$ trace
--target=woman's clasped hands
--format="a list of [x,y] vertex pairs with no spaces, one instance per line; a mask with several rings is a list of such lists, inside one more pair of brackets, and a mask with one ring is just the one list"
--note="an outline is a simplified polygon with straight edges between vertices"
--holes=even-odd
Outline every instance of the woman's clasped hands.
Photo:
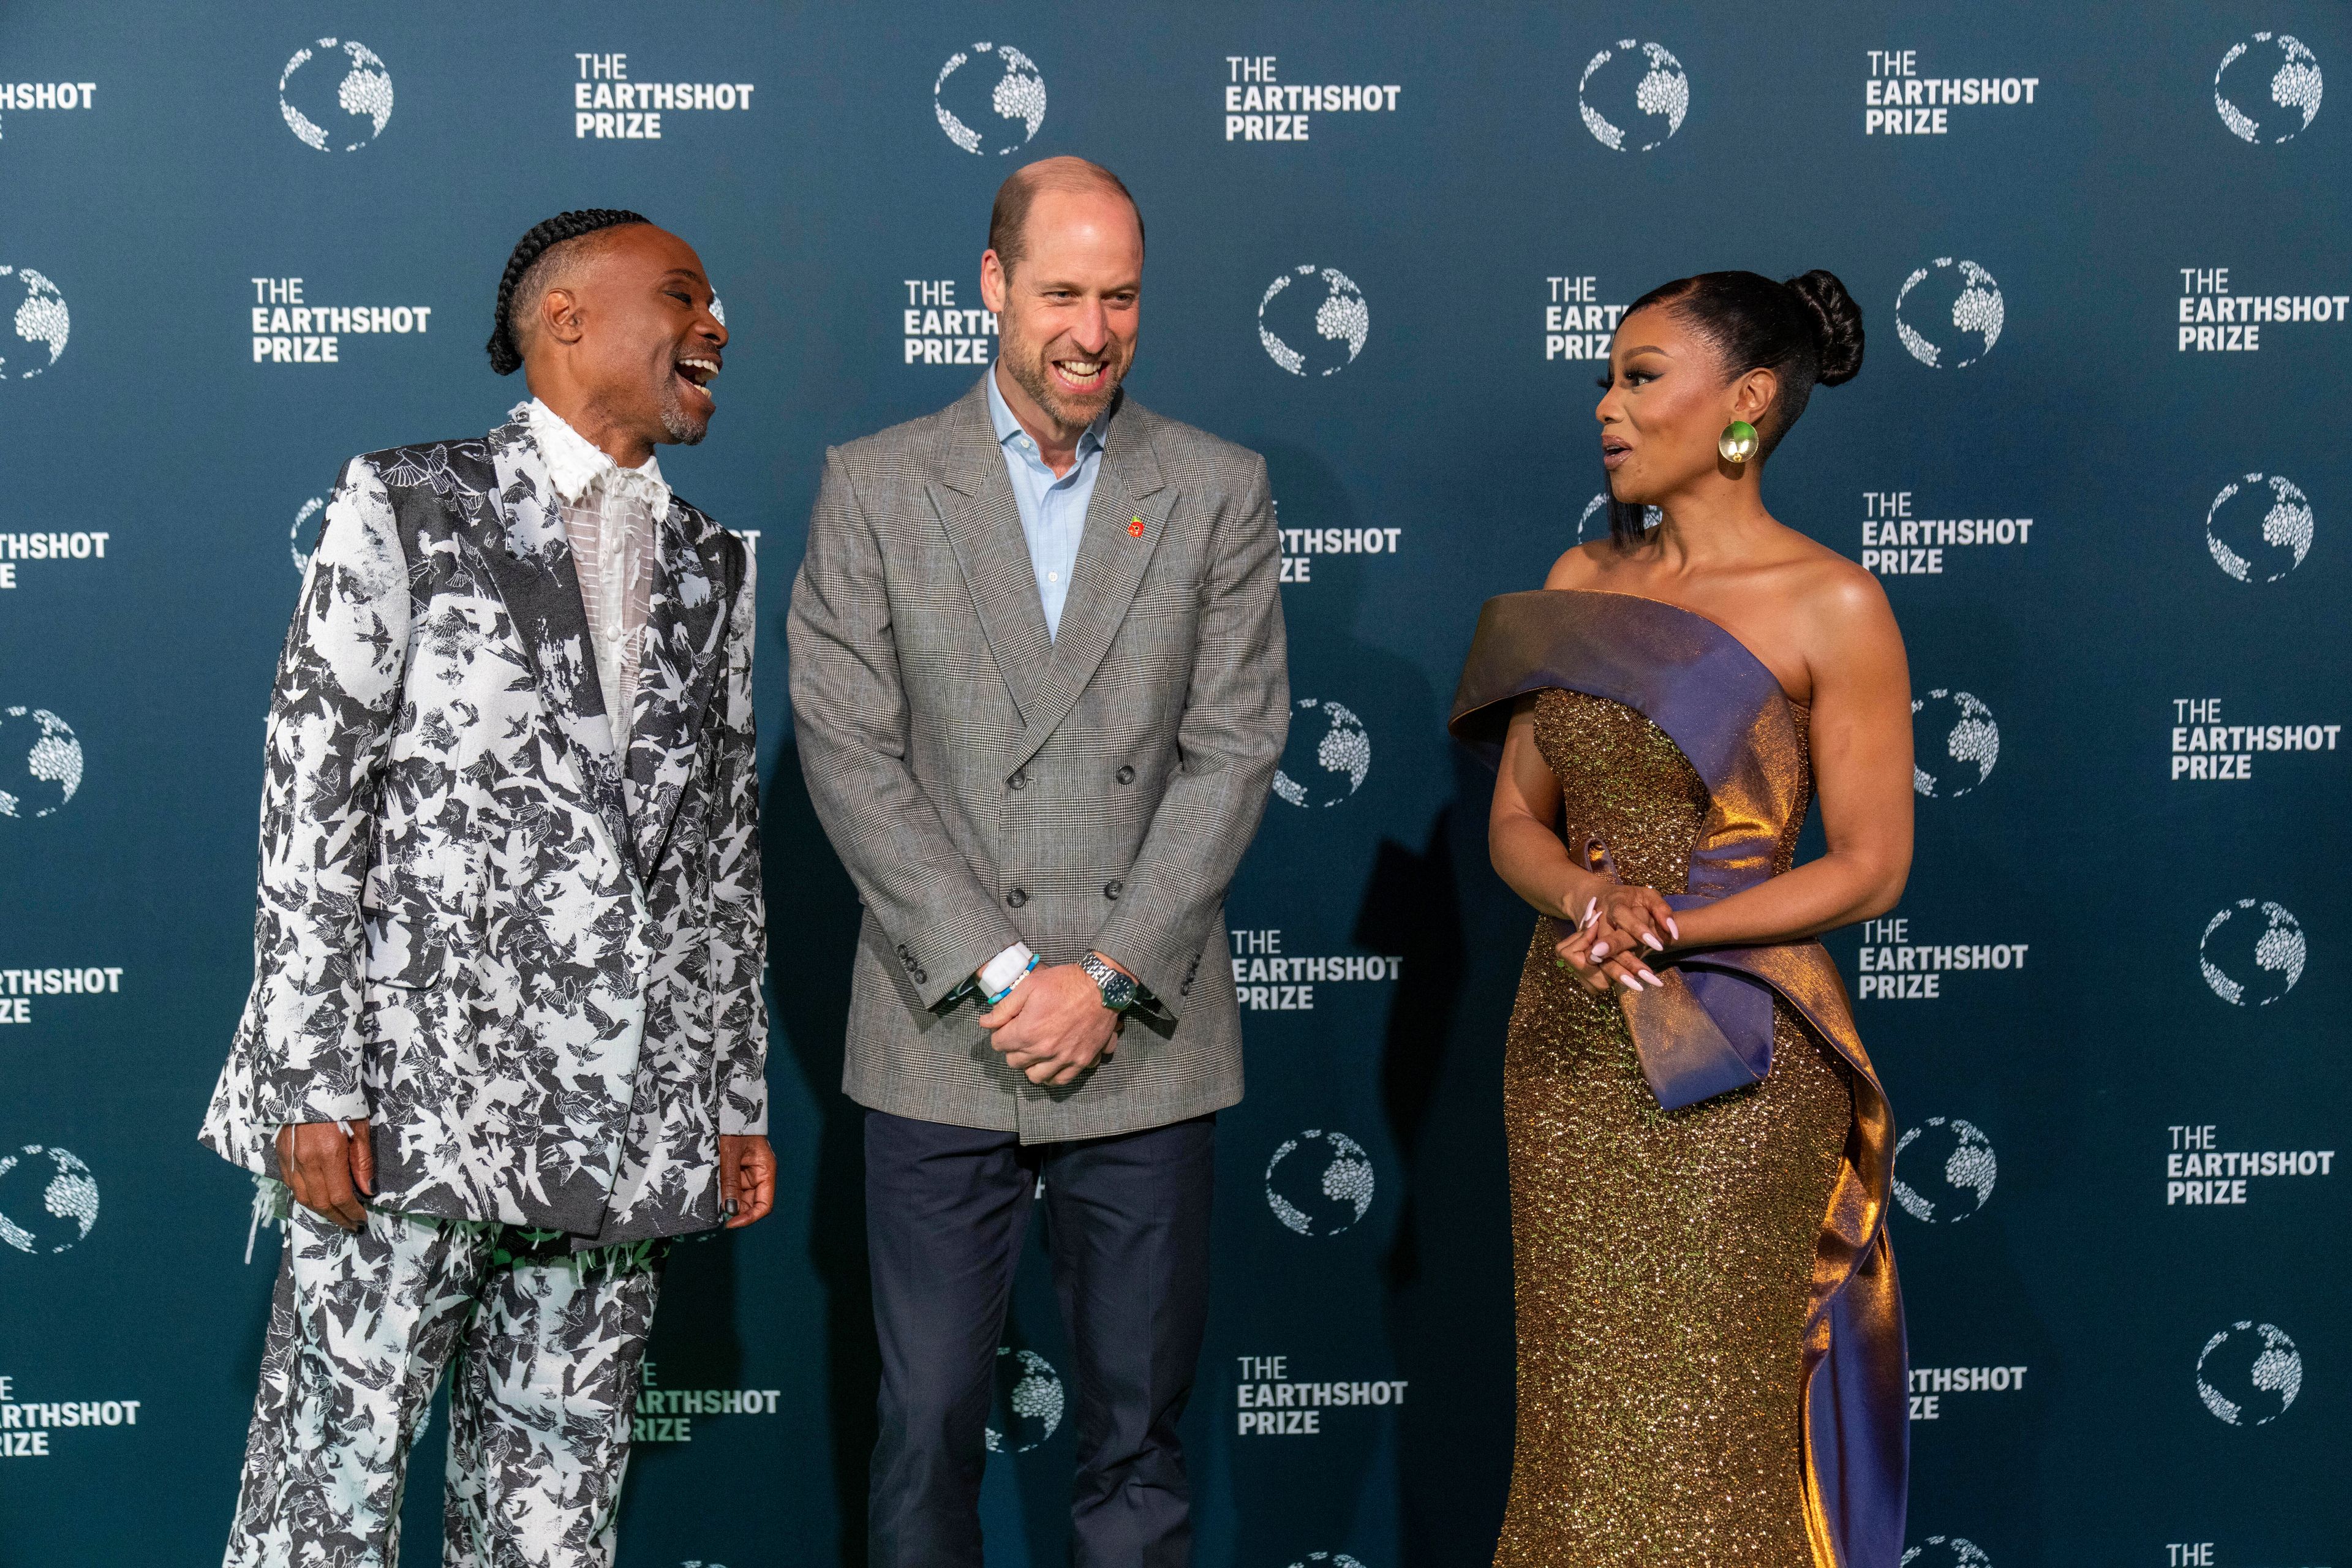
[[1664,986],[1664,981],[1650,967],[1646,955],[1664,952],[1681,938],[1674,910],[1663,896],[1652,888],[1611,882],[1584,896],[1580,906],[1572,899],[1563,906],[1567,916],[1578,922],[1576,931],[1555,945],[1559,963],[1594,993],[1606,993],[1614,983],[1634,992]]

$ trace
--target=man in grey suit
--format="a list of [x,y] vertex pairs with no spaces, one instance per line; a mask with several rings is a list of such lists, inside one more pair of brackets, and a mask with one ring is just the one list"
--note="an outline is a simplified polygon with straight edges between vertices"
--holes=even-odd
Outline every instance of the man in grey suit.
[[1119,390],[1135,352],[1144,242],[1140,214],[1117,177],[1084,160],[1058,157],[1018,170],[997,195],[982,292],[1001,321],[1001,358],[981,384],[946,410],[829,451],[790,615],[791,690],[810,795],[866,905],[855,973],[844,1088],[868,1110],[866,1131],[869,1245],[883,1373],[870,1507],[872,1563],[892,1568],[981,1563],[977,1505],[994,1365],[1024,1227],[1042,1179],[1056,1283],[1075,1355],[1075,1563],[1176,1568],[1190,1558],[1189,1492],[1178,1434],[1205,1326],[1213,1115],[1243,1094],[1239,1017],[1221,910],[1226,887],[1257,826],[1286,733],[1288,701],[1275,521],[1263,458],[1140,407]]

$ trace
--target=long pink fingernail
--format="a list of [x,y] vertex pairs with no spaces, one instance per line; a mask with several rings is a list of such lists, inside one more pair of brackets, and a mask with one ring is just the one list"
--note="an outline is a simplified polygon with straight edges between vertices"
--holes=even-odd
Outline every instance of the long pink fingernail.
[[1663,988],[1663,980],[1650,970],[1644,968],[1640,972],[1642,978],[1654,987]]
[[1678,925],[1670,916],[1666,921],[1671,935],[1679,941],[1679,933]]
[[1643,989],[1639,982],[1630,975],[1622,975],[1618,977],[1628,988],[1638,994]]
[[1649,947],[1653,951],[1663,951],[1664,944],[1657,940],[1652,932],[1645,931],[1641,933],[1642,939]]
[[1591,958],[1597,962],[1605,957],[1610,949],[1605,942],[1597,942],[1592,944],[1591,952]]

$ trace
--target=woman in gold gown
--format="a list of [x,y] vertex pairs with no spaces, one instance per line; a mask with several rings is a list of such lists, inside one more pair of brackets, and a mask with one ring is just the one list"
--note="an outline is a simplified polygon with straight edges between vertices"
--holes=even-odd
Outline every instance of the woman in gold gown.
[[[1901,1305],[1884,1225],[1891,1173],[1892,1121],[1818,933],[1892,908],[1909,870],[1912,790],[1908,680],[1899,633],[1875,578],[1768,515],[1758,474],[1818,384],[1837,384],[1860,368],[1861,312],[1834,277],[1820,271],[1781,284],[1750,273],[1706,274],[1654,289],[1622,318],[1598,413],[1612,500],[1612,537],[1563,555],[1540,592],[1507,595],[1486,605],[1454,707],[1455,732],[1503,743],[1489,836],[1496,870],[1539,913],[1505,1050],[1519,1349],[1517,1445],[1497,1568],[1676,1563],[1893,1568],[1901,1553],[1907,1434]],[[1818,788],[1828,853],[1792,868],[1794,840]]]

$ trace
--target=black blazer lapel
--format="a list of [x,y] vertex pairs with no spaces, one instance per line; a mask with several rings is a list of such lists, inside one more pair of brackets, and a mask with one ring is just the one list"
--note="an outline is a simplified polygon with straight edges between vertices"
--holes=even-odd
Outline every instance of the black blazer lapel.
[[1113,413],[1058,631],[1040,687],[1039,706],[1029,711],[1024,752],[1008,765],[1017,767],[1036,751],[1074,706],[1105,658],[1156,550],[1176,493],[1166,489],[1142,420],[1123,409]]
[[520,419],[491,434],[489,483],[482,492],[467,494],[467,527],[461,531],[499,590],[529,657],[530,668],[586,799],[604,824],[625,862],[631,841],[618,771],[611,752],[611,726],[596,672],[575,566],[535,442]]
[[971,592],[985,639],[1026,721],[1034,728],[1043,703],[1040,684],[1054,649],[1012,485],[987,413],[984,382],[957,404],[937,465],[943,479],[927,486]]
[[651,880],[696,763],[701,721],[709,700],[728,611],[722,584],[727,581],[718,527],[674,499],[656,531],[654,578],[641,653],[625,780],[627,810],[640,875]]

